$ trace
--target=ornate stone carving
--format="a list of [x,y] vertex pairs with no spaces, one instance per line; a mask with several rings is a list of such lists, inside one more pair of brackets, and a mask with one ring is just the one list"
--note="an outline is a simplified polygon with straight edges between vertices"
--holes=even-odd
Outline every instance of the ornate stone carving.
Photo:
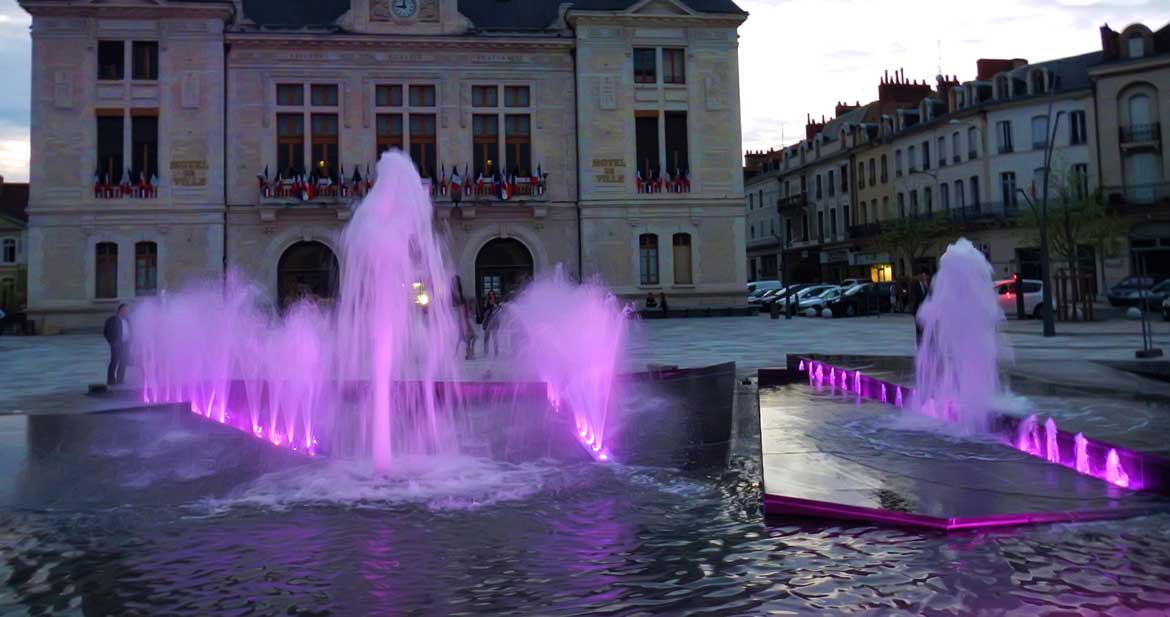
[[721,73],[717,71],[708,74],[704,76],[704,84],[706,108],[711,111],[716,111],[723,110],[726,105],[726,87],[724,79]]
[[616,97],[616,79],[611,75],[604,75],[599,77],[598,92],[598,106],[603,110],[615,110],[617,106]]
[[200,95],[200,85],[198,75],[192,71],[188,71],[183,74],[180,91],[181,106],[189,109],[198,107]]
[[54,72],[53,97],[53,103],[56,108],[64,109],[73,107],[73,79],[70,71],[59,70]]

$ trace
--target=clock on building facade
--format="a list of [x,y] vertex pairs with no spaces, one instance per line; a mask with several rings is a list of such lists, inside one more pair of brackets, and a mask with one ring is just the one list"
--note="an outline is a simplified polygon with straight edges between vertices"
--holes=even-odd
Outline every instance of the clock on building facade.
[[438,0],[370,0],[370,16],[372,20],[391,20],[395,21],[408,20],[432,21],[438,18]]

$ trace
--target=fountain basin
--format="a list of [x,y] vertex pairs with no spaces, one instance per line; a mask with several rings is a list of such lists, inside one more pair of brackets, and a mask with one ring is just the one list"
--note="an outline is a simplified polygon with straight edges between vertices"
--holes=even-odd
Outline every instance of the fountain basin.
[[[759,371],[759,396],[766,514],[773,516],[808,516],[858,520],[945,530],[1132,516],[1165,509],[1168,502],[1155,490],[1137,491],[1116,486],[1031,453],[1005,447],[1015,427],[1007,418],[998,426],[1003,435],[988,441],[961,440],[901,425],[900,413],[892,413],[900,397],[908,401],[911,393],[898,383],[873,377],[808,356],[789,356],[789,368]],[[1162,458],[1113,447],[1118,453],[1134,487],[1161,487]],[[1065,435],[1057,439],[1064,446],[1073,436]],[[1098,456],[1105,444],[1094,445],[1094,456]]]
[[[697,368],[657,370],[619,375],[614,384],[614,402],[621,422],[610,425],[605,435],[612,460],[627,464],[687,468],[724,464],[731,435],[735,366],[734,362]],[[398,381],[390,389],[397,396],[416,396],[421,388],[433,388],[437,402],[454,410],[458,449],[464,454],[514,462],[551,458],[580,458],[588,453],[575,431],[573,414],[567,403],[550,401],[549,386],[540,382],[501,382],[443,381],[430,383]],[[128,409],[184,408],[192,412],[186,415],[225,427],[292,454],[310,458],[345,452],[347,444],[331,443],[330,435],[353,435],[360,431],[346,423],[358,422],[358,413],[332,413],[334,426],[320,427],[310,449],[272,435],[266,426],[255,427],[250,413],[235,411],[250,409],[248,395],[259,396],[262,408],[268,399],[267,386],[250,390],[242,381],[232,381],[227,389],[226,404],[201,409],[188,400],[179,399],[157,404],[144,402],[142,391],[124,390],[107,395],[125,397]],[[336,387],[343,400],[357,405],[370,385],[355,380]]]

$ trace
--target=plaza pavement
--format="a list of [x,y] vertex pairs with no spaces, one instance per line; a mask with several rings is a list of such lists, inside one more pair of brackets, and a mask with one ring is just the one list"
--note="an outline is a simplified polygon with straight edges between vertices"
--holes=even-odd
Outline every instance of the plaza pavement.
[[[623,365],[626,370],[642,370],[651,364],[691,367],[734,361],[741,376],[749,376],[760,367],[783,366],[787,353],[912,356],[914,351],[914,327],[909,315],[892,315],[847,319],[799,318],[772,320],[765,315],[743,317],[672,319],[634,322]],[[108,351],[104,340],[96,334],[30,337],[0,336],[0,413],[86,411],[125,406],[116,400],[85,396],[87,384],[104,382]],[[1141,344],[1138,321],[1116,320],[1088,323],[1057,323],[1058,337],[1042,338],[1040,321],[1006,322],[1005,335],[1015,351],[1015,374],[1061,383],[1170,396],[1170,386],[1103,366],[1096,361],[1130,361]],[[464,363],[462,379],[508,379],[512,362],[505,356],[498,359],[479,359]],[[1170,324],[1152,320],[1156,345],[1170,352]]]

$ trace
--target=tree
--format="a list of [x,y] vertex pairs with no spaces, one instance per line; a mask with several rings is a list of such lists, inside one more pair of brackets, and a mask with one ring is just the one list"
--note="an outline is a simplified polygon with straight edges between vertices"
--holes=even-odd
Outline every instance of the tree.
[[[1079,278],[1080,266],[1083,255],[1081,249],[1086,246],[1091,247],[1101,256],[1115,255],[1122,244],[1126,230],[1126,222],[1108,209],[1101,191],[1089,191],[1087,178],[1070,168],[1066,168],[1062,171],[1054,169],[1051,175],[1052,183],[1047,211],[1047,230],[1050,249],[1053,255],[1064,263],[1074,282],[1071,300],[1075,302],[1080,299]],[[1024,223],[1027,229],[1026,242],[1036,245],[1044,222],[1039,211],[1040,206],[1033,197]],[[1039,192],[1039,187],[1032,187],[1032,193]]]
[[946,216],[946,211],[930,216],[923,216],[896,218],[881,222],[881,230],[874,242],[881,250],[888,253],[893,258],[904,257],[912,270],[915,263],[943,244],[953,239],[957,234],[957,229]]

